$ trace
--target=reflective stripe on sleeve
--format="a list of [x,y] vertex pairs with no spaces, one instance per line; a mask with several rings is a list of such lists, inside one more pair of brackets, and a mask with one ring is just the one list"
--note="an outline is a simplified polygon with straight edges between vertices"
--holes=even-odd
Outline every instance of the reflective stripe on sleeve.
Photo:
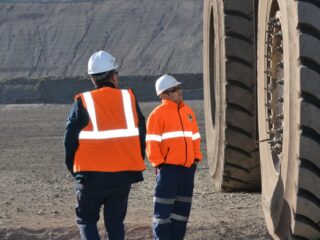
[[192,135],[192,140],[195,140],[200,138],[201,137],[199,133],[199,132],[196,133]]
[[154,197],[153,200],[154,203],[167,204],[174,204],[175,200],[176,199],[169,199]]
[[175,200],[178,201],[182,202],[186,202],[191,203],[192,201],[192,197],[177,196],[176,196]]

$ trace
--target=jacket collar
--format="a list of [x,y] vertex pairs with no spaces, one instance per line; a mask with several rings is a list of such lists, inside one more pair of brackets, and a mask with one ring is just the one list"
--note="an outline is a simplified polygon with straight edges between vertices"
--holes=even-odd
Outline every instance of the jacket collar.
[[110,82],[106,81],[107,82],[104,82],[98,85],[99,86],[95,89],[105,88],[103,87],[108,87],[115,88],[114,84]]
[[179,105],[179,106],[174,102],[168,99],[162,99],[162,105],[166,105],[170,107],[175,109],[180,108],[182,108],[184,106],[184,102],[182,101]]

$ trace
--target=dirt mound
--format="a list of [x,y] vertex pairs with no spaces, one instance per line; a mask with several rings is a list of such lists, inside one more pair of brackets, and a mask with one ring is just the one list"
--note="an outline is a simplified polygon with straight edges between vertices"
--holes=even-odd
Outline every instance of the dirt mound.
[[87,65],[87,61],[92,53],[97,50],[103,49],[111,52],[119,60],[121,72],[125,75],[156,75],[168,72],[175,73],[202,73],[202,13],[203,5],[201,1],[187,0],[178,0],[174,1],[162,0],[153,1],[145,0],[134,1],[120,0],[103,1],[99,0],[55,0],[51,1],[43,0],[8,0],[0,2],[0,21],[2,25],[0,29],[0,79],[58,77],[85,76]]

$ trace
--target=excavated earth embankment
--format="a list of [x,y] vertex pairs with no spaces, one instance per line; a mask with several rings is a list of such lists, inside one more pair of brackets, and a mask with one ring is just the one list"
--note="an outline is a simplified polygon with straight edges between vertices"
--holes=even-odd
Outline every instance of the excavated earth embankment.
[[101,49],[111,52],[116,58],[123,76],[147,76],[160,75],[167,72],[174,73],[202,73],[202,13],[203,5],[201,1],[187,0],[170,1],[166,0],[136,0],[132,1],[122,0],[110,0],[106,1],[96,0],[54,0],[50,1],[38,0],[5,0],[0,2],[0,67],[0,79],[58,77],[82,76],[86,73],[87,61],[92,53]]
[[0,76],[0,103],[67,103],[71,102],[75,93],[91,89],[92,85],[86,78],[87,62],[92,53],[98,50],[107,50],[115,56],[120,67],[122,87],[132,87],[140,101],[156,100],[153,83],[157,77],[165,73],[176,74],[186,90],[195,89],[192,93],[198,100],[202,95],[202,59],[202,17],[203,5],[201,1],[187,0],[179,0],[175,1],[161,0],[154,1],[146,0],[133,1],[119,0],[110,0],[106,1],[96,0],[2,0],[0,4]]
[[[14,104],[37,103],[67,104],[72,102],[75,94],[93,89],[93,86],[89,78],[81,77],[59,78],[50,77],[52,78],[30,79],[19,78],[0,82],[0,104]],[[120,83],[121,88],[132,88],[139,102],[140,101],[157,101],[158,99],[156,95],[154,86],[156,79],[160,76],[120,76]],[[186,100],[193,99],[203,99],[202,74],[174,74],[178,81],[182,82],[182,86],[184,91],[184,97]]]

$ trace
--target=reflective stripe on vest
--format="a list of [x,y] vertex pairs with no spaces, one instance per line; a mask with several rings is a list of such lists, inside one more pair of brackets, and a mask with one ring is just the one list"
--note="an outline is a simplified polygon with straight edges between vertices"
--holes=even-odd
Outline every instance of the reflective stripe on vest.
[[161,142],[162,140],[174,138],[183,137],[189,137],[193,139],[191,140],[195,140],[200,138],[200,136],[199,132],[198,132],[194,134],[193,135],[191,131],[176,131],[172,132],[168,132],[164,133],[161,135],[151,134],[147,134],[146,137],[146,141],[156,141]]
[[124,137],[139,136],[139,129],[135,127],[133,112],[132,108],[130,95],[128,90],[121,90],[123,102],[124,111],[126,120],[127,129],[117,129],[101,131],[98,130],[96,118],[96,114],[93,100],[90,92],[83,93],[84,99],[87,106],[87,110],[91,120],[93,127],[93,131],[81,131],[79,135],[79,139],[102,139],[119,138]]

